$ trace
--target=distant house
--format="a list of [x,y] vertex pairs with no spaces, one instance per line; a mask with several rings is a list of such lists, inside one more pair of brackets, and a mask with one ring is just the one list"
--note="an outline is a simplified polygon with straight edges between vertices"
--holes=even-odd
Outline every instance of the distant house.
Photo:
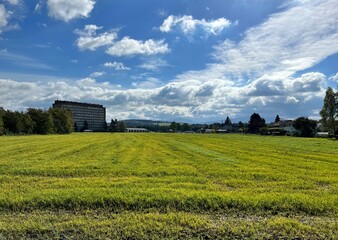
[[127,128],[126,127],[125,132],[147,132],[149,131],[145,128]]
[[330,132],[317,132],[316,135],[316,137],[328,138],[330,136],[329,133]]
[[275,127],[281,128],[287,132],[289,134],[293,134],[297,132],[297,131],[293,126],[293,121],[291,120],[283,120],[285,121],[280,121],[276,123],[275,122]]
[[219,129],[215,132],[218,133],[229,133],[229,130],[225,129]]
[[215,133],[215,130],[213,129],[205,129],[205,133]]

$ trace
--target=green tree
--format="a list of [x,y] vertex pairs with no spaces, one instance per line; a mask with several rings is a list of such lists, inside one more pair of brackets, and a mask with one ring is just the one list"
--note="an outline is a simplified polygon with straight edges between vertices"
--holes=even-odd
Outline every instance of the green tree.
[[175,133],[177,130],[177,124],[174,120],[170,125],[170,127],[173,133]]
[[317,122],[306,117],[299,117],[294,121],[293,126],[295,129],[299,131],[299,136],[304,137],[313,137],[315,134],[316,129],[317,125]]
[[176,130],[177,132],[181,132],[182,130],[182,125],[179,123],[177,123],[176,126]]
[[8,110],[4,112],[3,119],[5,131],[8,133],[14,134],[18,134],[19,132],[17,127],[18,125],[19,117],[16,113],[9,110]]
[[117,125],[117,131],[120,132],[124,132],[126,128],[125,122],[121,121],[119,121]]
[[28,134],[32,134],[34,129],[34,123],[30,116],[27,113],[25,114],[22,113],[20,117],[20,133]]
[[74,126],[74,122],[73,118],[72,113],[70,110],[59,108],[50,108],[49,111],[48,111],[52,118],[54,124],[55,130],[56,133],[61,134],[68,134],[72,132],[73,132]]
[[182,132],[186,131],[190,131],[191,130],[191,126],[187,123],[183,123],[181,128]]
[[39,109],[29,108],[27,112],[29,116],[30,116],[34,123],[34,127],[33,132],[35,134],[47,134],[54,133],[54,126],[52,118],[50,114],[46,111]]
[[231,126],[232,124],[232,123],[229,117],[227,115],[227,117],[224,124],[226,126]]
[[329,132],[336,137],[337,135],[336,131],[337,129],[336,125],[337,111],[338,107],[337,106],[337,93],[334,92],[332,88],[329,87],[326,92],[323,104],[323,108],[320,112],[322,125],[323,123],[324,127],[326,127]]
[[1,115],[0,118],[0,135],[1,137],[4,133],[4,125],[3,120]]
[[276,117],[274,123],[277,123],[281,121],[281,120],[279,116],[280,115],[276,115]]
[[86,119],[84,122],[82,131],[88,130],[89,126],[88,122]]
[[111,119],[111,121],[109,129],[110,132],[116,132],[118,122],[117,119],[113,120],[115,119]]
[[260,132],[260,129],[266,126],[265,121],[265,119],[260,117],[261,116],[257,113],[253,113],[250,118],[250,120],[248,126],[248,131],[249,133],[253,133],[255,134]]

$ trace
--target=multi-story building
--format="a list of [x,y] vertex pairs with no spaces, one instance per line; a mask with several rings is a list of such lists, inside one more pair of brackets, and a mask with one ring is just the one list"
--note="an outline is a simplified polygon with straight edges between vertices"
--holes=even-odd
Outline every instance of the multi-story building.
[[72,113],[75,124],[75,130],[78,131],[90,130],[95,131],[105,131],[106,125],[106,110],[102,105],[76,102],[56,100],[54,104],[53,103],[53,108],[58,108],[69,109]]

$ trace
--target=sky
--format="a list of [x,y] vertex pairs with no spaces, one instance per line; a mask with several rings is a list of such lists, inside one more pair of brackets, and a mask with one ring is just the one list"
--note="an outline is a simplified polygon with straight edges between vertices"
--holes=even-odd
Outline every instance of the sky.
[[330,87],[337,89],[338,81],[338,0],[332,0],[142,0],[0,0],[0,106],[6,109],[24,111],[30,107],[48,109],[56,99],[101,104],[107,109],[107,119],[145,119],[194,123],[223,122],[228,115],[232,121],[248,121],[252,113],[256,112],[268,122],[272,122],[277,114],[283,119],[292,119],[302,116],[318,119],[326,89]]

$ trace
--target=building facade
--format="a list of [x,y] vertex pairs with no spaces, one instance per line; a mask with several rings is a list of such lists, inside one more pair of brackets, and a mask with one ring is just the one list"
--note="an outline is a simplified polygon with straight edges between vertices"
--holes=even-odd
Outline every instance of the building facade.
[[126,127],[125,132],[147,132],[149,131],[145,128],[127,128]]
[[53,103],[53,108],[58,108],[69,109],[72,113],[75,124],[75,131],[82,131],[86,130],[99,131],[106,131],[106,110],[102,105],[76,102],[56,100],[54,104]]

